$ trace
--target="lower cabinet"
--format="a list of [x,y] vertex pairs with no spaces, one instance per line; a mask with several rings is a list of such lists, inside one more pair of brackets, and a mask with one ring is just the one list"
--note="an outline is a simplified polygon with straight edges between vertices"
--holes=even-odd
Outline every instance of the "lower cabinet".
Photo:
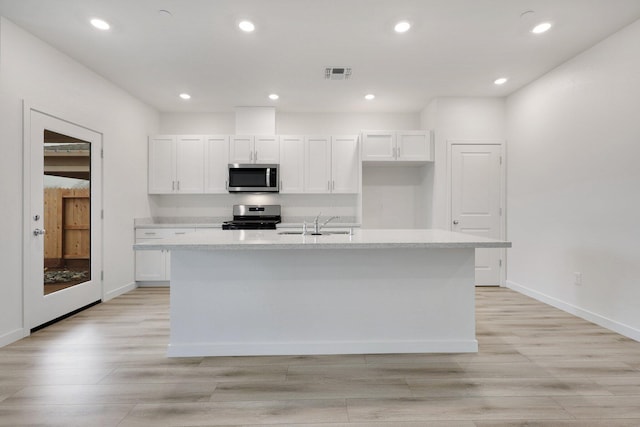
[[[170,252],[163,250],[151,250],[149,251],[135,251],[135,280],[142,282],[151,282],[168,281],[170,278]],[[135,230],[135,243],[142,243],[174,236],[197,232],[195,228],[145,228]]]

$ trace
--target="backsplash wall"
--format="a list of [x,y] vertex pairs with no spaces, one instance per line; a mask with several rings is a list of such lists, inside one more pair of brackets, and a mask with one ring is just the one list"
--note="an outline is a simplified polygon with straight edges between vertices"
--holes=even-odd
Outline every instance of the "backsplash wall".
[[210,195],[150,195],[149,200],[152,217],[174,217],[211,218],[225,220],[231,219],[232,213],[232,205],[237,204],[281,204],[283,221],[288,222],[299,222],[303,219],[309,221],[322,211],[322,217],[336,215],[341,217],[342,222],[352,222],[356,220],[357,213],[358,195],[352,194],[222,194],[214,194]]

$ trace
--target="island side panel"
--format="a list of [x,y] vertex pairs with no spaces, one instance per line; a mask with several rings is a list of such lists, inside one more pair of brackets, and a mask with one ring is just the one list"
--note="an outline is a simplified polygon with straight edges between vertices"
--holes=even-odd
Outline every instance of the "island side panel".
[[350,249],[336,250],[253,250],[172,250],[172,267],[170,313],[171,332],[168,356],[198,356],[383,353],[450,352],[477,352],[475,330],[474,249]]

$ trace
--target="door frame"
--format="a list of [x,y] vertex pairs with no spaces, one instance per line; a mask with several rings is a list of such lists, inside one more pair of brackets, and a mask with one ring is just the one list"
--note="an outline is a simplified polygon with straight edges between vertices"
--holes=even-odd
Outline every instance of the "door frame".
[[22,226],[23,232],[22,249],[22,320],[24,336],[29,336],[31,328],[30,321],[32,317],[32,310],[28,286],[32,279],[30,270],[32,261],[31,250],[31,192],[32,177],[31,158],[31,111],[36,112],[66,123],[99,134],[99,148],[97,146],[99,170],[95,172],[97,179],[98,197],[92,199],[92,208],[100,212],[99,221],[94,225],[100,228],[95,234],[98,241],[94,243],[97,251],[95,258],[97,267],[92,279],[98,282],[100,297],[101,302],[105,300],[105,293],[103,276],[104,254],[103,193],[104,186],[103,173],[103,149],[104,133],[83,125],[71,119],[62,118],[70,114],[59,113],[55,108],[32,104],[23,99],[23,166],[22,189]]
[[[451,194],[452,190],[452,151],[454,145],[496,145],[501,147],[501,163],[500,178],[501,182],[500,189],[500,208],[502,212],[500,223],[500,239],[506,240],[506,221],[507,216],[506,205],[506,140],[490,140],[472,139],[466,140],[458,139],[446,140],[446,214],[448,229],[451,230],[452,220],[452,198]],[[500,258],[502,262],[499,273],[499,286],[502,287],[506,286],[507,259],[507,254],[506,249],[500,247]]]

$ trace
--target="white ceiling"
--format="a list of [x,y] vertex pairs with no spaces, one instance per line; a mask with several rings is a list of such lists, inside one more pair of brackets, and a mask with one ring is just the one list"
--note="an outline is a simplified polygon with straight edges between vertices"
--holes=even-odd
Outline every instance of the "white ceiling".
[[[640,17],[640,0],[101,0],[0,0],[1,14],[159,110],[166,112],[231,112],[235,106],[276,106],[278,111],[353,112],[414,112],[422,110],[433,96],[506,96]],[[324,80],[325,66],[352,66],[352,79],[344,81]],[[550,20],[555,26],[545,35],[533,35],[529,31],[535,22]],[[113,25],[107,33],[95,30],[88,22],[91,17],[101,17]],[[409,33],[395,34],[392,26],[402,18],[414,23]],[[254,33],[243,33],[236,28],[241,19],[250,19],[257,25]],[[494,86],[494,79],[503,75],[510,79],[503,87]],[[189,92],[193,98],[186,102],[177,97],[180,92]],[[274,102],[266,97],[275,91],[281,98]],[[377,95],[373,102],[362,97],[369,92]],[[170,10],[172,17],[157,12],[161,9]]]

